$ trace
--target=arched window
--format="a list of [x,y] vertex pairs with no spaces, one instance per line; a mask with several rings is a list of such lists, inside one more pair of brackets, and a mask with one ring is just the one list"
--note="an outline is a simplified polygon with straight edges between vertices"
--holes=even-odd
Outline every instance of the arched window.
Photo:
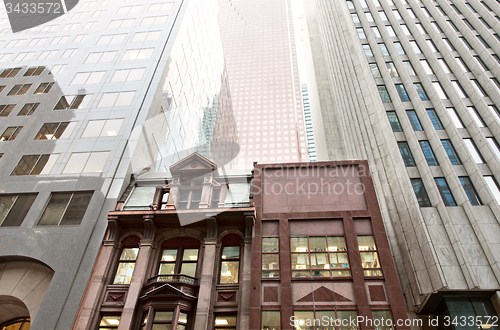
[[13,319],[5,322],[0,325],[0,330],[29,330],[30,328],[30,318],[16,318],[18,319]]
[[113,284],[130,284],[131,278],[135,267],[135,263],[139,252],[139,245],[140,239],[136,236],[129,236],[122,241],[123,248],[120,255],[117,270],[114,279]]
[[220,277],[219,284],[237,284],[239,279],[240,252],[241,244],[241,237],[235,234],[230,234],[225,236],[222,240]]
[[185,237],[180,237],[165,241],[162,245],[162,252],[158,271],[158,275],[167,275],[180,274],[195,277],[198,263],[200,242],[196,239]]

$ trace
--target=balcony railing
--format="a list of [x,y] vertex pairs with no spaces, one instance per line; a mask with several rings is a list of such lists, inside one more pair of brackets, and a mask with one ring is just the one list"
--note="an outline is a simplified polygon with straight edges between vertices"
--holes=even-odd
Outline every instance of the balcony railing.
[[198,286],[198,279],[195,278],[187,275],[177,274],[174,274],[170,275],[158,275],[149,279],[147,284],[149,285],[155,283],[182,283],[191,285],[196,286]]

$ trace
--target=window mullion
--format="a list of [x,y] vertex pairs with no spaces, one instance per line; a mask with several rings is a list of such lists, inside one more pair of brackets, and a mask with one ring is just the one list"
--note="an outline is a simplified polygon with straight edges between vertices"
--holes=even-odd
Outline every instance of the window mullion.
[[59,226],[61,222],[64,217],[65,214],[74,196],[74,193],[72,193],[72,194],[69,201],[68,202],[64,210],[58,223]]
[[6,214],[4,218],[0,224],[0,226],[2,225],[5,220],[6,219],[17,201],[17,200],[19,197],[19,195],[17,195],[14,201]]
[[36,167],[39,161],[42,156],[42,154],[38,155],[38,157],[35,163],[32,168],[31,167],[29,174],[27,175],[31,175],[32,172]]
[[183,253],[184,247],[182,246],[178,248],[177,253],[176,261],[174,269],[174,274],[181,274],[182,260]]

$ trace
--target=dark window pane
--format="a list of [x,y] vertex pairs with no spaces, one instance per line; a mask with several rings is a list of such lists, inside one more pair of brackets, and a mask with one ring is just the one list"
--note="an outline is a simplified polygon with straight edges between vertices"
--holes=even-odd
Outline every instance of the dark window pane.
[[450,190],[445,178],[435,178],[435,181],[438,187],[438,189],[440,193],[444,203],[447,206],[455,206],[457,205]]
[[25,195],[19,195],[9,213],[1,225],[2,227],[9,226],[20,226],[31,207],[33,203],[36,198],[37,194],[27,194]]
[[401,84],[396,84],[395,86],[398,93],[402,102],[409,102],[410,100],[408,95],[403,85]]
[[423,129],[421,125],[417,115],[415,111],[413,110],[406,110],[407,114],[413,129],[416,131],[422,131]]
[[60,224],[63,225],[76,225],[80,224],[82,220],[92,196],[92,192],[77,192],[79,193],[74,193]]
[[11,175],[29,175],[38,160],[40,156],[41,155],[24,155],[21,159]]
[[459,179],[468,197],[471,204],[474,205],[482,205],[481,201],[478,195],[469,178],[470,177],[459,177]]
[[415,83],[414,86],[421,100],[424,101],[429,100],[429,99],[421,83]]
[[435,110],[433,109],[427,109],[427,113],[433,125],[436,130],[440,130],[444,129]]
[[410,167],[415,166],[415,163],[413,158],[409,147],[407,142],[398,142],[398,145],[401,155],[403,158],[405,165],[405,166]]
[[72,196],[72,193],[54,193],[51,197],[49,202],[38,224],[39,225],[58,225],[61,219]]
[[30,174],[31,175],[36,175],[40,174],[49,159],[50,155],[48,154],[42,154],[35,166]]
[[13,104],[8,104],[10,105],[0,105],[0,117],[4,117],[8,116],[15,107],[17,105]]
[[386,103],[390,103],[391,101],[390,97],[387,91],[386,86],[378,86],[379,93],[382,100],[382,102]]
[[425,158],[429,166],[437,166],[438,164],[436,159],[434,155],[431,147],[429,142],[427,141],[419,141],[419,143],[423,152]]
[[401,126],[396,113],[395,111],[388,111],[387,114],[388,118],[392,128],[393,132],[401,132],[402,130]]
[[68,109],[70,105],[69,104],[65,96],[62,96],[56,105],[53,110],[64,110]]
[[459,165],[462,163],[461,162],[452,145],[450,140],[441,140],[443,146],[450,160],[453,165]]
[[431,205],[430,201],[424,186],[422,180],[418,178],[414,179],[411,179],[411,182],[418,201],[420,207],[430,207]]

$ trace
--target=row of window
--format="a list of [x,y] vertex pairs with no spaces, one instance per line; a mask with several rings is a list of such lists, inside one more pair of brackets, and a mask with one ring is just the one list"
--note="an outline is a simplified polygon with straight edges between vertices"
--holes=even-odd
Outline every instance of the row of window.
[[[83,192],[60,192],[52,194],[37,224],[38,226],[51,225],[79,225],[81,222],[92,197],[93,193],[85,191]],[[5,227],[20,226],[24,220],[37,196],[36,192],[29,194],[4,194],[0,195],[0,226]]]

